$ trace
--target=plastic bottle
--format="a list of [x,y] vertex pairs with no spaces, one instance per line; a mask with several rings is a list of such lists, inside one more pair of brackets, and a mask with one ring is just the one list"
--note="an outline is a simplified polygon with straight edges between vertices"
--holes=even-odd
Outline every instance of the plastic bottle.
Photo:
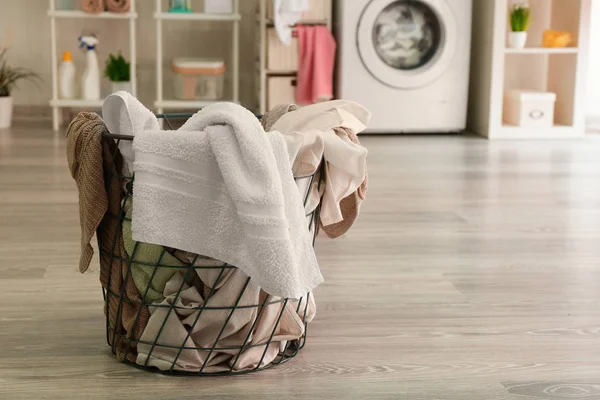
[[59,67],[59,83],[60,97],[64,99],[73,99],[75,96],[75,78],[76,70],[72,60],[72,55],[68,50],[63,53],[62,61]]
[[82,85],[81,83],[82,97],[85,100],[100,100],[100,71],[98,63],[98,59],[96,53],[95,48],[98,43],[98,39],[92,36],[80,36],[79,40],[81,44],[80,47],[86,49],[86,67],[82,76]]

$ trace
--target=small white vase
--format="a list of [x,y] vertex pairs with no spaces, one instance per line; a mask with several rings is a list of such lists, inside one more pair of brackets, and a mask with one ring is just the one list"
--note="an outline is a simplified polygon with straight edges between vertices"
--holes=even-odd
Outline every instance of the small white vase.
[[131,93],[131,82],[128,81],[114,82],[115,81],[111,82],[112,88],[112,93],[114,93],[120,91],[125,91]]
[[13,101],[12,97],[8,96],[9,97],[0,97],[0,129],[10,128],[12,121],[13,105]]
[[525,46],[527,38],[527,32],[509,32],[509,44],[510,48],[515,49],[523,49]]

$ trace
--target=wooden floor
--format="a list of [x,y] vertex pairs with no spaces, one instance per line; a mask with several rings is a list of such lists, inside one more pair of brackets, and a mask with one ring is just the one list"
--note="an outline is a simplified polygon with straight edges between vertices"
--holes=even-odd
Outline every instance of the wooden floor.
[[347,236],[335,241],[320,238],[316,247],[325,282],[316,292],[318,312],[305,350],[295,359],[275,369],[239,377],[209,378],[174,378],[144,372],[118,363],[106,347],[102,297],[97,276],[98,269],[81,276],[77,271],[79,236],[76,188],[67,171],[63,138],[48,130],[29,127],[0,132],[0,399],[170,400],[193,399],[411,399],[487,400],[506,399],[600,399],[600,139],[575,142],[516,142],[492,143],[474,138],[448,137],[369,137],[362,140],[369,149],[369,193],[359,222]]

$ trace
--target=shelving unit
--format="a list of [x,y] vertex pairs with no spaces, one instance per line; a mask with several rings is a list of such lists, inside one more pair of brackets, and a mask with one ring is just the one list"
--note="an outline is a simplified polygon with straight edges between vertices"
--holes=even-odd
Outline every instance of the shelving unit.
[[231,98],[227,101],[239,102],[239,25],[241,18],[239,11],[239,0],[232,0],[233,4],[233,13],[229,14],[191,13],[176,13],[162,12],[162,0],[156,0],[156,9],[154,16],[156,23],[156,44],[157,48],[156,63],[156,74],[157,96],[154,105],[158,114],[163,113],[165,109],[199,109],[215,102],[216,101],[192,101],[169,99],[164,99],[163,58],[163,48],[162,27],[163,21],[180,21],[184,20],[205,21],[218,21],[229,22],[233,24],[231,65],[226,68],[231,71],[232,81],[232,91]]
[[[590,9],[591,0],[529,0],[532,18],[525,49],[507,49],[507,39],[509,28],[508,15],[512,0],[484,0],[474,2],[474,16],[469,115],[469,129],[491,140],[500,139],[575,139],[585,136],[585,95]],[[511,125],[503,121],[504,91],[513,89],[550,92],[556,93],[554,126],[549,128],[530,128]],[[568,48],[540,48],[545,29],[568,31],[573,35],[574,43]]]
[[129,57],[131,73],[131,90],[134,97],[137,92],[137,88],[136,67],[137,63],[136,52],[136,28],[135,23],[138,16],[135,7],[135,0],[131,1],[131,10],[127,13],[115,13],[105,12],[97,14],[92,14],[77,10],[56,10],[56,0],[49,0],[49,7],[48,14],[50,21],[52,76],[52,98],[49,103],[52,108],[53,130],[58,130],[61,124],[60,109],[68,107],[73,108],[87,108],[96,109],[102,106],[103,100],[94,100],[94,101],[78,99],[59,99],[58,90],[58,70],[57,35],[57,19],[104,19],[125,20],[129,22],[129,32],[130,52]]
[[[293,44],[288,47],[279,42],[277,38],[272,38],[273,32],[268,31],[274,27],[273,21],[272,0],[259,0],[256,20],[258,25],[259,34],[257,68],[258,95],[259,113],[265,113],[271,104],[269,92],[280,93],[282,89],[287,92],[288,101],[295,102],[292,98],[295,91],[293,87],[297,73],[297,60],[293,61],[294,51],[297,58],[297,48]],[[310,7],[298,24],[311,25],[326,25],[331,31],[332,23],[332,0],[311,0]],[[269,67],[269,56],[278,60],[283,66]],[[294,63],[296,68],[292,68]]]

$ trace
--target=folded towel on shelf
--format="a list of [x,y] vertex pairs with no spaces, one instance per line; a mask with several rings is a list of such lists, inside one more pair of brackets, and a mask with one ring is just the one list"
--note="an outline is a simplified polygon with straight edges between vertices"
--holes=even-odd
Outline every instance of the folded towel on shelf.
[[328,27],[319,25],[315,26],[305,26],[299,25],[297,28],[299,52],[299,58],[296,93],[296,102],[299,104],[311,104],[323,101],[331,100],[333,97],[333,79],[336,50],[336,42]]
[[192,116],[179,131],[142,131],[137,133],[134,140],[135,164],[134,203],[132,227],[134,240],[171,247],[217,259],[240,268],[269,294],[285,297],[298,298],[313,290],[322,280],[308,231],[303,225],[305,216],[301,197],[294,183],[286,144],[282,135],[278,133],[265,134],[259,122],[251,112],[234,103],[219,103],[207,107]]
[[81,0],[81,8],[84,12],[89,13],[96,14],[101,13],[105,11],[105,0]]
[[[367,149],[351,141],[346,134],[337,134],[334,128],[345,128],[357,134],[365,129],[370,119],[370,112],[358,104],[350,101],[336,100],[307,106],[284,114],[271,126],[272,130],[282,132],[289,146],[290,153],[297,152],[294,163],[294,170],[300,169],[303,173],[315,172],[318,165],[315,160],[319,160],[324,157],[326,164],[324,170],[325,174],[320,217],[323,227],[341,222],[344,218],[340,205],[341,201],[356,191],[364,182],[366,175],[366,163]],[[311,201],[315,207],[318,202]],[[315,196],[313,189],[311,196]]]
[[106,3],[106,7],[109,12],[118,13],[125,13],[130,11],[131,4],[131,0],[105,0]]
[[296,24],[301,18],[303,12],[309,10],[309,0],[273,0],[273,15],[275,30],[281,42],[288,46],[291,44],[292,34],[292,26]]
[[[142,130],[160,130],[160,126],[156,116],[131,94],[125,91],[119,91],[110,95],[104,100],[102,108],[102,113],[105,124],[110,132],[116,134],[135,136],[136,133]],[[133,142],[130,140],[121,140],[119,143],[119,150],[124,160],[124,165],[122,173],[125,176],[131,176],[133,169],[134,156],[133,151]]]
[[[70,171],[77,184],[79,195],[80,218],[82,235],[82,247],[80,261],[80,271],[84,272],[89,266],[93,253],[92,248],[89,243],[94,232],[96,232],[100,254],[100,280],[108,296],[106,313],[110,327],[108,331],[108,343],[113,345],[118,359],[135,362],[137,342],[145,328],[149,318],[149,309],[142,305],[139,293],[132,279],[123,279],[127,276],[128,258],[124,247],[119,215],[123,194],[123,181],[114,177],[106,185],[104,176],[116,177],[123,161],[113,140],[102,138],[102,133],[108,130],[98,114],[82,112],[72,121],[67,130],[67,157]],[[122,295],[123,300],[118,299]]]

